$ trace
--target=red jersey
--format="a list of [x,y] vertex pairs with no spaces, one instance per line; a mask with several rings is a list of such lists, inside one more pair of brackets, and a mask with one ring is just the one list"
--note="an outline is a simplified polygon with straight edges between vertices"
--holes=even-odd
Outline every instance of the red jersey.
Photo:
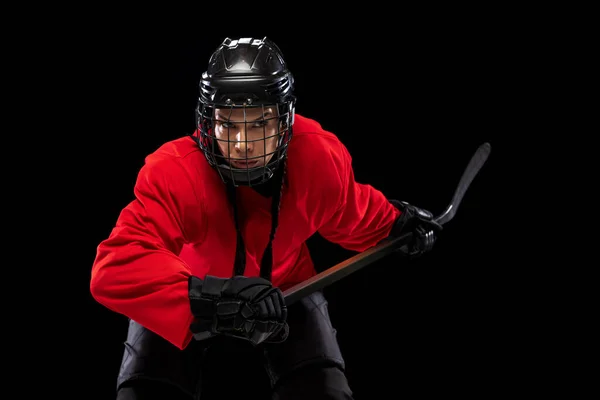
[[[236,234],[233,212],[226,193],[226,187],[216,170],[211,167],[196,143],[189,137],[183,137],[166,143],[147,157],[139,173],[134,189],[135,199],[122,210],[109,237],[99,244],[92,270],[90,287],[93,297],[107,308],[131,318],[181,349],[185,348],[192,338],[189,327],[193,319],[188,298],[188,276],[193,275],[203,278],[207,274],[222,277],[232,277],[235,256]],[[350,154],[336,136],[323,128],[315,121],[296,114],[293,137],[288,148],[287,181],[282,194],[278,228],[273,243],[272,283],[284,290],[316,274],[306,243],[307,239],[317,232],[330,241],[354,251],[364,251],[388,236],[399,212],[382,193],[371,186],[355,182]],[[271,228],[271,198],[265,197],[249,187],[238,187],[236,196],[241,229],[246,251],[246,276],[259,276],[261,258],[267,245]]]

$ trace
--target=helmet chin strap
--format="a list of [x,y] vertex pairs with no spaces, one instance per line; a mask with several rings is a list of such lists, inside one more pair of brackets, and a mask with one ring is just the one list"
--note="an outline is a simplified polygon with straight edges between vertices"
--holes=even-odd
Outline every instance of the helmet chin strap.
[[232,168],[228,163],[221,163],[216,166],[220,175],[224,178],[232,183],[236,186],[239,184],[252,186],[262,183],[272,178],[274,174],[272,167],[268,165],[259,167],[251,168],[245,170],[236,168]]

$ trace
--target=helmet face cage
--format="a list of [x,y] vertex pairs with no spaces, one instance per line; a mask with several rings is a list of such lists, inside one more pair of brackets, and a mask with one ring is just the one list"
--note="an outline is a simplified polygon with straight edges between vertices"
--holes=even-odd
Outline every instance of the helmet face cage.
[[[230,101],[220,104],[208,104],[201,101],[196,111],[197,121],[198,143],[210,165],[217,170],[223,180],[237,186],[243,185],[252,186],[263,183],[270,179],[285,157],[289,143],[292,137],[292,129],[294,113],[294,100],[279,104],[265,104],[251,105],[251,101],[243,104],[237,105]],[[231,145],[238,142],[237,133],[242,125],[246,132],[258,122],[263,134],[251,137],[246,133],[242,141],[245,149],[252,148],[260,148],[256,155],[246,150],[240,154],[232,154]],[[250,109],[258,110],[261,117],[257,120],[247,118]],[[222,124],[223,137],[218,138],[215,131],[218,123]],[[276,110],[276,115],[265,117],[265,111],[268,107]],[[269,122],[276,119],[276,127],[274,131],[268,128]],[[241,162],[247,166],[235,166],[232,162]],[[252,166],[252,161],[257,161],[257,166]],[[219,120],[216,115],[217,108],[219,112]],[[231,129],[230,124],[236,127]]]
[[[200,95],[196,111],[197,127],[194,137],[210,165],[217,170],[222,180],[235,186],[244,185],[251,186],[263,183],[272,177],[279,166],[285,158],[292,135],[296,99],[293,93],[294,79],[287,67],[279,48],[268,39],[241,38],[234,40],[227,38],[211,56],[208,68],[203,74],[200,83]],[[237,136],[242,129],[245,133],[242,138]],[[264,113],[270,108],[270,116]]]

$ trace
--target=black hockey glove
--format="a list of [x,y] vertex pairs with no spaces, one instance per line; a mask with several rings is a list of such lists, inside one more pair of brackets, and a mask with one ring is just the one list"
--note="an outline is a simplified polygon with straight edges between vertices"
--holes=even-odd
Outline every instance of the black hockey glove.
[[203,280],[194,276],[190,277],[188,283],[190,304],[192,313],[196,318],[190,327],[196,339],[201,340],[219,334],[248,340],[255,345],[265,342],[282,342],[288,337],[287,310],[281,289],[272,286],[271,282],[259,277],[253,277],[235,276],[231,278],[220,278],[208,275]]
[[409,232],[413,233],[413,238],[410,243],[401,247],[398,251],[406,256],[417,257],[431,250],[437,238],[437,234],[443,229],[441,225],[434,220],[431,212],[417,207],[403,201],[391,200],[389,201],[402,212],[401,216],[397,219],[391,232],[390,236],[397,237]]

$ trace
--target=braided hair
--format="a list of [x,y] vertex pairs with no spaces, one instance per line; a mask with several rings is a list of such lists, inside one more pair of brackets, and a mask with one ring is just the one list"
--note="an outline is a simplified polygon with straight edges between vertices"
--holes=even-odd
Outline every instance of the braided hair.
[[[287,156],[284,157],[282,165],[277,169],[273,179],[274,183],[273,187],[275,188],[271,204],[271,229],[268,243],[265,249],[261,260],[260,273],[261,277],[270,281],[272,277],[273,252],[272,245],[279,223],[279,218],[286,173],[287,168]],[[236,251],[233,274],[236,275],[243,275],[245,270],[246,262],[246,258],[245,247],[240,225],[236,200],[235,186],[231,184],[227,184],[227,192],[229,200],[232,205],[234,213],[234,220],[237,234]]]

